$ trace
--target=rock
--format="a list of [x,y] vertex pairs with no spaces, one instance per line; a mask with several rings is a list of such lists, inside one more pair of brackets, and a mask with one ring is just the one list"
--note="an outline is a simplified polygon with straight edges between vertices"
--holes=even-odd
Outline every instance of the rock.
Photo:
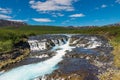
[[[98,74],[98,70],[97,67],[91,64],[87,61],[83,59],[75,58],[68,58],[64,59],[60,64],[59,62],[59,69],[58,69],[51,74],[50,75],[46,75],[44,76],[45,80],[98,80],[96,76]],[[44,77],[39,77],[39,80],[42,80],[40,79]]]
[[24,41],[19,41],[18,43],[14,44],[14,48],[23,49],[30,49],[30,46],[28,42]]
[[14,50],[6,53],[2,53],[0,57],[0,70],[5,69],[6,70],[10,69],[11,66],[8,65],[14,64],[21,61],[22,60],[26,58],[26,56],[30,55],[29,54],[29,50],[27,49],[23,49],[25,50]]

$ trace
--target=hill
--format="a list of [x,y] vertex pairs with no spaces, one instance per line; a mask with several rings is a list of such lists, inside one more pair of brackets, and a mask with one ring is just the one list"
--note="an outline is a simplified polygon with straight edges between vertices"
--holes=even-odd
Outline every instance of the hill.
[[0,27],[9,26],[19,27],[20,26],[26,26],[27,24],[28,23],[17,21],[13,21],[0,19]]

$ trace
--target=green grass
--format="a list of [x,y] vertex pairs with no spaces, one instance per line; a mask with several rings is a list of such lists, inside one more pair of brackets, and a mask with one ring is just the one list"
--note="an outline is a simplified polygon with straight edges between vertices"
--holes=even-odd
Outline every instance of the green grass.
[[1,52],[6,51],[7,52],[11,50],[13,45],[11,40],[8,40],[4,41],[0,41],[0,51],[3,51]]

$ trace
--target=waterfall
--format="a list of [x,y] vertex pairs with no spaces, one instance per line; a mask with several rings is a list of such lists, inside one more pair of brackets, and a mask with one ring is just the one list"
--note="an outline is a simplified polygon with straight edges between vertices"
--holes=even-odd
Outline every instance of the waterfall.
[[30,46],[31,51],[36,51],[45,50],[46,48],[46,42],[41,41],[40,43],[38,40],[28,40],[28,42]]
[[[63,58],[62,58],[66,53],[66,51],[71,51],[72,49],[73,48],[69,46],[70,37],[67,42],[66,43],[66,44],[59,46],[58,45],[56,49],[54,49],[56,53],[56,55],[49,59],[45,61],[34,64],[25,65],[20,67],[16,68],[4,73],[5,74],[0,75],[0,80],[30,80],[35,78],[39,76],[44,76],[45,74],[49,74],[58,68],[57,64],[62,61]],[[36,49],[36,46],[37,48],[36,43],[30,46],[33,46],[30,48],[35,47]],[[39,41],[35,41],[33,42],[37,42]]]
[[[28,40],[28,42],[30,46],[30,50],[34,52],[35,51],[40,51],[48,49],[50,47],[51,48],[53,48],[57,46],[61,46],[65,44],[67,41],[64,37],[60,39],[50,39],[49,41],[37,40],[39,39],[32,40]],[[46,46],[48,45],[49,47]],[[53,45],[54,45],[54,46],[53,47]]]

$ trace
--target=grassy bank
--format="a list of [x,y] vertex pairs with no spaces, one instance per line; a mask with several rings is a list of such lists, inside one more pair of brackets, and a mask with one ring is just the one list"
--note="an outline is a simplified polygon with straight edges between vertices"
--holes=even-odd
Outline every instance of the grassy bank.
[[114,56],[114,65],[119,68],[120,68],[120,42],[113,42],[115,41],[111,42],[111,43],[114,48],[113,52],[112,52]]
[[114,48],[113,52],[112,52],[114,56],[113,66],[114,66],[119,69],[109,69],[105,72],[99,75],[98,76],[99,79],[102,80],[120,80],[120,68],[119,70],[120,66],[120,42],[115,39],[117,38],[115,38],[109,42],[111,43],[111,44]]
[[[29,49],[24,49],[24,50],[17,50],[17,51],[15,50],[16,51],[8,52],[8,53],[3,53],[3,54],[0,54],[1,56],[9,56],[10,57],[4,60],[3,60],[0,62],[0,71],[2,69],[5,67],[9,66],[10,64],[13,64],[15,63],[18,62],[24,59],[26,57],[29,55]],[[19,56],[15,56],[15,55],[13,56],[13,54],[12,53],[15,53],[16,52],[16,54],[21,54]],[[10,55],[10,54],[12,54]],[[14,57],[14,58],[13,58]]]
[[98,78],[101,80],[120,80],[120,70],[118,70],[108,69],[107,71],[99,75]]

